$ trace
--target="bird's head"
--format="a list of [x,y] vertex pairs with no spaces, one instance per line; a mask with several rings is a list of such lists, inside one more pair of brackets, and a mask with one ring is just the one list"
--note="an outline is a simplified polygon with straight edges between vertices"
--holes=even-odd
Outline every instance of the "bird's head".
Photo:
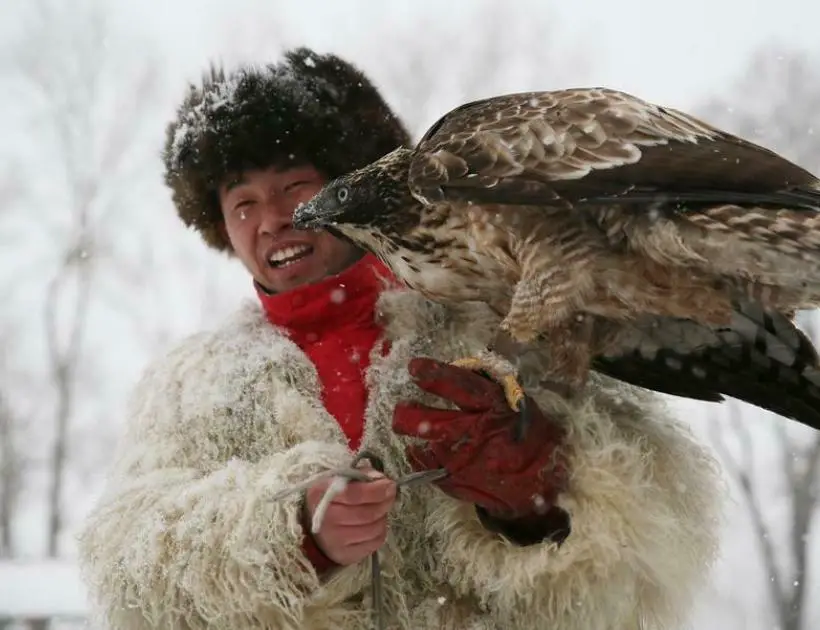
[[367,166],[330,181],[309,201],[300,205],[295,209],[292,222],[295,229],[324,229],[344,235],[360,245],[372,250],[374,235],[399,233],[417,223],[417,216],[413,216],[413,208],[419,204],[411,195],[407,184],[409,163],[412,153],[409,149],[399,148]]

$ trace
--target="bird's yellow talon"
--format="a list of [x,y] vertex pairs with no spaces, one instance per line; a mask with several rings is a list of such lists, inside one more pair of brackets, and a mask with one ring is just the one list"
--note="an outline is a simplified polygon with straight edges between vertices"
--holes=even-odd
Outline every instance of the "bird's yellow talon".
[[506,399],[511,409],[516,411],[520,410],[525,394],[523,389],[514,376],[510,375],[499,376],[495,374],[492,368],[487,363],[476,357],[468,357],[452,361],[451,365],[478,372],[483,373],[500,384],[503,389]]
[[490,373],[488,366],[480,358],[474,357],[459,358],[451,362],[451,365],[462,368],[474,371],[482,371]]
[[520,408],[525,395],[523,389],[513,376],[506,376],[501,379],[501,385],[504,390],[507,401],[512,409],[518,411]]

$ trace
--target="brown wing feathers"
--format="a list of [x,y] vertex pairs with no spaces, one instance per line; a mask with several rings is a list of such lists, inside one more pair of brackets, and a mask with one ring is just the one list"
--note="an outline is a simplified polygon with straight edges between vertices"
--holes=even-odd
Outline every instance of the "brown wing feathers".
[[446,198],[498,203],[531,204],[562,199],[568,202],[641,203],[662,199],[674,203],[756,203],[794,205],[815,208],[820,202],[813,175],[769,150],[723,132],[675,110],[661,108],[614,90],[566,90],[557,92],[516,94],[462,105],[439,120],[419,142],[420,159],[410,173],[411,186],[421,189],[436,186]]

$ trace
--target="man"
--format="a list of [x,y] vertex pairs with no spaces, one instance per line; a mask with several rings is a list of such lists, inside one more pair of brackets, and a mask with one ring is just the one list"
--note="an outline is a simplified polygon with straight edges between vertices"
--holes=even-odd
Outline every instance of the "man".
[[[325,180],[369,162],[410,139],[368,78],[342,59],[299,48],[278,65],[212,73],[191,90],[169,129],[165,154],[166,178],[182,221],[200,232],[208,245],[237,257],[251,274],[259,297],[218,329],[193,336],[148,370],[134,392],[124,440],[106,493],[91,514],[80,537],[81,558],[92,594],[112,629],[368,629],[371,617],[368,555],[378,550],[382,562],[383,596],[391,628],[604,630],[671,627],[688,612],[695,591],[704,581],[716,547],[717,476],[713,460],[646,394],[608,380],[595,379],[583,401],[570,404],[534,387],[529,392],[534,418],[526,441],[512,439],[513,414],[493,379],[447,365],[447,361],[484,349],[497,317],[481,306],[442,307],[394,284],[383,266],[331,233],[296,232],[289,223],[294,208],[317,192]],[[352,482],[330,505],[317,535],[308,528],[328,481],[318,481],[302,495],[279,499],[274,495],[322,472],[346,466],[362,448],[384,461],[384,475],[371,468],[372,482]],[[397,489],[395,480],[413,470],[446,467],[449,476],[435,485]],[[535,375],[537,356],[524,369]]]

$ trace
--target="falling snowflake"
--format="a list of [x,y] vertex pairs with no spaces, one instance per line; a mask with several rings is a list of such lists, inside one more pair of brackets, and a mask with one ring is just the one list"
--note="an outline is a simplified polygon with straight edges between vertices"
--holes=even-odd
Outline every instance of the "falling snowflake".
[[699,366],[694,366],[691,371],[693,376],[700,379],[704,379],[707,377],[707,373],[705,369]]

